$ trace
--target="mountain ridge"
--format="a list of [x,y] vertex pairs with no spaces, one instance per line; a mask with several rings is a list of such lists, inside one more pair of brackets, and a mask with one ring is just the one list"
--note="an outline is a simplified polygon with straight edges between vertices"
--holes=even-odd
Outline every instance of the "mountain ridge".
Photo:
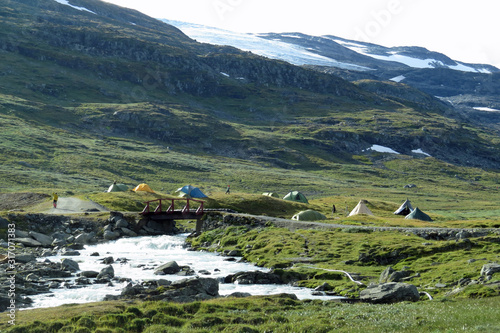
[[[500,162],[499,145],[490,129],[477,127],[459,114],[447,103],[404,84],[378,81],[350,82],[340,77],[309,68],[267,58],[228,46],[217,46],[196,42],[178,29],[134,11],[93,0],[77,0],[62,4],[53,0],[13,0],[0,5],[0,50],[3,60],[0,70],[0,119],[3,128],[1,147],[2,168],[11,184],[41,184],[85,178],[86,183],[103,182],[107,179],[125,178],[131,181],[147,178],[154,182],[182,180],[198,171],[199,182],[225,178],[215,165],[238,165],[223,170],[228,178],[250,181],[256,175],[301,172],[303,177],[319,183],[314,173],[326,173],[344,164],[361,171],[376,169],[375,175],[390,170],[385,164],[391,161],[404,164],[406,159],[427,163],[428,154],[436,164],[450,163],[462,166],[498,169]],[[388,146],[405,156],[395,156],[370,149],[374,145]],[[138,161],[122,160],[122,156],[130,156]],[[413,152],[424,151],[427,155]]]

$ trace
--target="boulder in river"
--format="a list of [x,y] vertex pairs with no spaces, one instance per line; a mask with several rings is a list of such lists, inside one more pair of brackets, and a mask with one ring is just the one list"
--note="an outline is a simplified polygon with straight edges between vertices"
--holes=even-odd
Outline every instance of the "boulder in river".
[[154,273],[155,275],[174,274],[178,273],[181,269],[181,267],[174,261],[172,261],[162,265],[155,269]]

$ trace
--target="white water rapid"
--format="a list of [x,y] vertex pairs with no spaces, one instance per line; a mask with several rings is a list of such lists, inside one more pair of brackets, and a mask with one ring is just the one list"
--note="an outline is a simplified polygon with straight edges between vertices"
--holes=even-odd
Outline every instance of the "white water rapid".
[[[115,272],[115,277],[130,278],[134,284],[147,280],[166,279],[172,281],[186,278],[185,276],[169,275],[154,275],[154,268],[169,261],[176,261],[179,266],[189,266],[201,277],[222,278],[228,275],[243,271],[254,271],[258,270],[266,272],[270,270],[248,264],[231,261],[225,261],[226,257],[207,252],[189,251],[183,247],[186,235],[164,236],[150,236],[127,238],[96,245],[88,245],[80,251],[80,256],[67,257],[58,255],[39,259],[40,261],[49,260],[53,262],[58,262],[64,258],[69,258],[78,262],[81,271],[91,270],[99,272],[103,268],[107,266],[101,262],[103,258],[112,256],[115,261],[119,258],[127,258],[126,263],[116,262],[112,264]],[[118,295],[127,283],[113,282],[113,287],[106,284],[94,284],[82,287],[71,286],[75,278],[68,279],[67,288],[50,289],[52,293],[29,296],[34,301],[32,308],[51,307],[71,303],[82,303],[100,301],[107,295]],[[287,285],[246,285],[219,283],[219,295],[224,296],[236,292],[247,292],[253,295],[268,295],[282,293],[293,293],[300,299],[333,299],[342,297],[328,296],[313,296],[310,289],[294,287]],[[201,270],[209,271],[210,275],[199,274]],[[98,252],[100,256],[91,256],[93,252]]]

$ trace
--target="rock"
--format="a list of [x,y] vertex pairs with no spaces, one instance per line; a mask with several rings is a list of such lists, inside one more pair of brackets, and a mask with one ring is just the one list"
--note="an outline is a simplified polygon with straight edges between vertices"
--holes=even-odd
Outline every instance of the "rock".
[[1,217],[0,218],[0,229],[7,229],[9,224],[9,221]]
[[162,265],[155,269],[154,273],[155,275],[174,274],[178,273],[181,269],[175,261],[172,261]]
[[332,289],[330,285],[326,282],[321,285],[315,288],[314,291],[319,291],[321,292],[326,290],[330,290]]
[[99,272],[95,271],[82,271],[81,273],[80,271],[80,276],[87,278],[97,278],[97,277],[99,274]]
[[129,283],[121,292],[121,296],[134,296],[139,294],[144,293],[145,289],[143,286],[139,285],[132,285],[132,283]]
[[32,254],[27,253],[23,253],[23,254],[16,255],[15,260],[20,263],[26,263],[36,261],[36,257]]
[[109,265],[101,270],[97,277],[97,279],[103,280],[104,279],[109,279],[109,280],[115,276],[114,273],[114,269],[112,265]]
[[391,267],[387,267],[381,274],[379,278],[379,283],[384,283],[388,282],[388,279],[391,274],[396,271]]
[[30,231],[29,234],[34,239],[42,244],[42,246],[50,246],[54,240],[53,238],[44,234],[32,231]]
[[392,303],[404,301],[418,301],[420,297],[417,289],[414,285],[403,283],[390,282],[382,284],[371,286],[364,290],[360,291],[360,299],[372,303]]
[[78,244],[88,244],[91,238],[91,235],[87,233],[81,233],[75,237],[74,242]]
[[120,218],[115,221],[115,227],[118,228],[127,228],[129,224],[124,218]]
[[498,272],[500,272],[500,265],[496,263],[490,263],[483,265],[483,266],[481,270],[481,276],[490,276]]
[[225,283],[229,283],[248,284],[281,284],[283,283],[279,275],[272,273],[266,273],[258,271],[251,272],[239,272],[233,275],[228,275],[224,280]]
[[79,253],[78,251],[65,248],[61,251],[61,256],[78,256],[80,255],[80,251]]
[[136,233],[133,231],[127,228],[123,227],[122,226],[121,231],[122,233],[127,236],[132,237],[137,237],[137,233]]
[[21,244],[28,247],[38,247],[42,246],[42,244],[34,239],[32,238],[14,238],[14,242]]
[[234,292],[224,297],[228,298],[232,297],[235,298],[241,298],[253,296],[249,293],[243,292]]
[[193,278],[184,279],[172,282],[168,290],[161,295],[166,300],[177,302],[191,302],[197,300],[202,300],[214,298],[219,296],[219,285],[216,279],[208,278],[200,278],[197,277]]
[[115,240],[119,238],[120,237],[120,233],[115,231],[106,230],[103,235],[103,238],[107,240]]
[[64,258],[61,262],[61,267],[63,270],[67,270],[73,272],[80,270],[78,263],[72,259]]
[[109,265],[110,264],[114,263],[114,259],[111,255],[110,257],[106,257],[102,259],[102,263],[105,264]]
[[18,238],[30,238],[29,232],[20,230],[16,228],[15,231],[15,237]]
[[89,255],[91,256],[99,256],[101,255],[97,252],[93,252],[93,253]]

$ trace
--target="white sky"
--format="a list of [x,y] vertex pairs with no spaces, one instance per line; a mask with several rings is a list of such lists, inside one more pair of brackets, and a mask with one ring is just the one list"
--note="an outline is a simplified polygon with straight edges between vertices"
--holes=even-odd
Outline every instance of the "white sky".
[[500,68],[500,44],[497,40],[500,0],[488,0],[463,1],[455,0],[260,0],[104,0],[121,6],[136,9],[152,17],[170,19],[216,27],[237,32],[300,32],[312,35],[331,35],[388,46],[421,46],[433,51],[441,52],[456,60],[472,63],[482,63],[491,64]]

